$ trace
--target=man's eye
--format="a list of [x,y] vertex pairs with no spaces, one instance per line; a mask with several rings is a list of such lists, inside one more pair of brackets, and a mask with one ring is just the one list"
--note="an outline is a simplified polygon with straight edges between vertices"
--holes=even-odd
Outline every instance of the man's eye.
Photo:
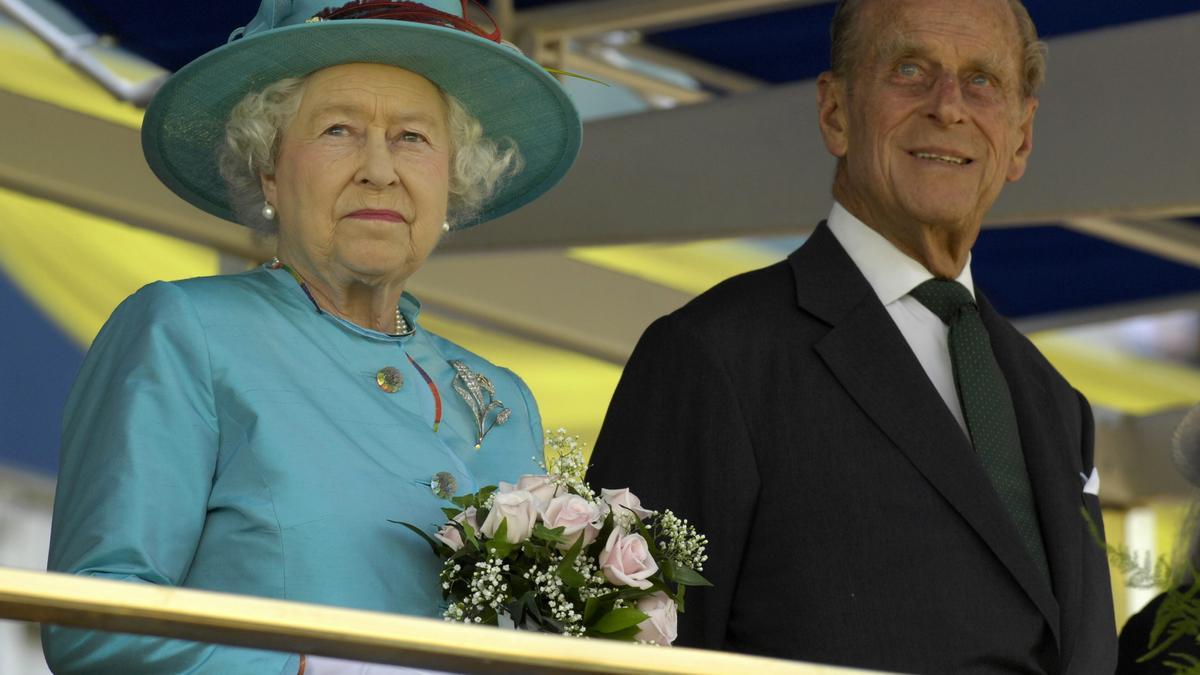
[[914,63],[902,63],[897,68],[897,72],[904,77],[915,77],[920,74],[920,67]]
[[973,86],[986,87],[992,85],[992,79],[987,75],[982,73],[978,73],[970,77],[969,81]]
[[426,137],[418,132],[410,131],[406,131],[402,133],[401,138],[404,142],[415,143],[422,143],[427,141]]

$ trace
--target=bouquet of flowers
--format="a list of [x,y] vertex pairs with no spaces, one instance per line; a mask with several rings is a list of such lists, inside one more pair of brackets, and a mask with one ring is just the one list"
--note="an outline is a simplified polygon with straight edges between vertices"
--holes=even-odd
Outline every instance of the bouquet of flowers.
[[447,620],[478,624],[507,625],[545,632],[669,645],[676,637],[676,611],[683,611],[685,587],[712,585],[701,576],[707,538],[669,510],[657,512],[646,509],[629,489],[602,490],[598,496],[584,481],[586,465],[579,441],[561,429],[547,433],[546,475],[524,475],[514,484],[485,487],[476,493],[453,498],[454,507],[444,508],[448,521],[432,537],[409,523],[402,523],[423,537],[444,562],[440,577]]

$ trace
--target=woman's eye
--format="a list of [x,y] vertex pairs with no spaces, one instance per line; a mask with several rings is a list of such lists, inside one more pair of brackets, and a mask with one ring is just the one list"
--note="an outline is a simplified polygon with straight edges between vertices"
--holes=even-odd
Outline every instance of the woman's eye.
[[920,72],[920,67],[914,63],[902,63],[897,68],[897,72],[904,77],[916,77]]
[[336,136],[344,136],[349,134],[349,129],[343,125],[337,124],[329,127],[323,132],[325,135]]
[[422,143],[427,141],[425,136],[417,132],[410,131],[406,131],[401,134],[401,141],[412,143]]

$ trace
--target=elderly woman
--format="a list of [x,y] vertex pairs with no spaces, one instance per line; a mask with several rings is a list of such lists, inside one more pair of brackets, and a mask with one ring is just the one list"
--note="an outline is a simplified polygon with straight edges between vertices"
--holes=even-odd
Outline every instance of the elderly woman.
[[[445,498],[530,471],[541,446],[541,421],[532,396],[520,378],[420,326],[420,303],[403,289],[446,232],[487,221],[532,200],[558,182],[578,153],[579,117],[555,79],[499,38],[466,20],[466,1],[359,2],[338,8],[313,0],[264,0],[256,18],[227,44],[187,65],[166,84],[147,111],[142,139],[148,161],[162,181],[183,198],[213,214],[278,233],[277,259],[243,274],[149,285],[122,303],[95,340],[67,404],[49,569],[99,577],[430,616],[439,614],[438,562],[421,540],[389,521],[437,524]],[[305,667],[301,656],[172,640],[47,627],[43,635],[47,660],[57,673],[298,673]]]

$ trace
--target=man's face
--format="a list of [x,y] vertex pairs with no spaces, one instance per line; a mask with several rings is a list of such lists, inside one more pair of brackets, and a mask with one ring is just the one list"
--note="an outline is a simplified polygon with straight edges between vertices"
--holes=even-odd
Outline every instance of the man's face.
[[1015,181],[1022,176],[1031,147],[1032,121],[1037,101],[1021,96],[1021,49],[1016,20],[1005,0],[878,0],[866,4],[857,24],[864,38],[848,81],[825,74],[821,84],[821,124],[827,147],[845,163],[849,208],[876,229],[905,238],[918,230],[946,230],[973,239],[983,218],[1006,181]]

